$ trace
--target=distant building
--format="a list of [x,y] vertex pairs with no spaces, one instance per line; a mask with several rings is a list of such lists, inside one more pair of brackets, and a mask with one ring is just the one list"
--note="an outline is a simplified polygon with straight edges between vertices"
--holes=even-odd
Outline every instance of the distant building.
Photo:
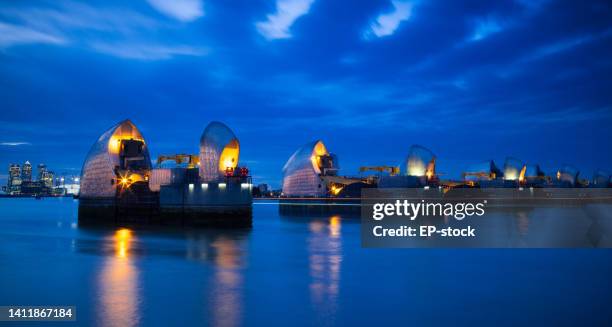
[[54,177],[54,173],[51,171],[46,171],[41,180],[44,184],[47,187],[52,188],[53,186]]
[[43,175],[46,170],[47,172],[47,168],[45,164],[41,163],[37,165],[37,180],[41,180],[43,179]]
[[21,178],[23,182],[27,182],[32,181],[32,166],[29,161],[26,161],[23,166],[22,169],[21,174]]
[[54,173],[48,170],[45,164],[39,164],[37,167],[38,178],[36,179],[40,182],[42,182],[44,186],[48,188],[52,188],[54,185],[53,186],[54,177]]
[[609,187],[611,182],[611,175],[610,173],[606,171],[599,170],[594,173],[593,180],[591,184],[592,187],[602,188]]
[[253,197],[268,197],[270,192],[269,193],[270,190],[268,184],[260,184],[253,188],[252,193]]
[[267,183],[266,185],[265,183],[263,184],[259,184],[257,187],[260,193],[261,194],[265,194],[269,191],[269,187]]
[[6,193],[11,194],[19,194],[22,182],[21,175],[21,168],[19,164],[11,164],[9,167],[9,173],[8,182],[7,186]]
[[20,194],[23,195],[35,196],[36,195],[47,195],[51,194],[52,189],[48,188],[46,188],[42,182],[38,181],[23,181],[21,186],[21,190]]
[[54,187],[53,190],[53,194],[56,195],[78,195],[80,191],[80,184],[77,184],[71,183],[69,184],[65,184],[62,186]]

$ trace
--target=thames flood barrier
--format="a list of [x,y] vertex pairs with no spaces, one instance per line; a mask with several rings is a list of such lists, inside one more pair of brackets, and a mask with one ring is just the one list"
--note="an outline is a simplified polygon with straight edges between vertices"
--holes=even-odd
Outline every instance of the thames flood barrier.
[[78,219],[80,225],[110,225],[125,224],[239,227],[250,227],[252,223],[252,183],[248,168],[239,166],[240,145],[237,137],[224,123],[211,122],[200,137],[199,154],[175,154],[159,156],[154,167],[151,160],[148,145],[141,133],[130,120],[124,120],[103,133],[94,144],[87,155],[82,169]]

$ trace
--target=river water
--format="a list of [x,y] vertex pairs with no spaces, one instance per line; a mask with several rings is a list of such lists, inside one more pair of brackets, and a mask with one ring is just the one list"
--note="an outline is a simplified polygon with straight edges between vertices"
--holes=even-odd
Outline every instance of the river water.
[[[612,319],[611,303],[612,249],[361,249],[359,219],[337,215],[317,217],[280,215],[278,204],[268,201],[255,203],[252,229],[235,231],[206,229],[169,231],[118,228],[84,229],[77,225],[78,201],[69,198],[17,199],[1,198],[0,203],[0,305],[76,305],[78,325],[134,326],[138,325],[281,326],[341,325],[358,326],[389,325],[467,325],[480,324],[506,326],[545,324],[562,325],[609,324]],[[62,322],[61,326],[75,324]]]

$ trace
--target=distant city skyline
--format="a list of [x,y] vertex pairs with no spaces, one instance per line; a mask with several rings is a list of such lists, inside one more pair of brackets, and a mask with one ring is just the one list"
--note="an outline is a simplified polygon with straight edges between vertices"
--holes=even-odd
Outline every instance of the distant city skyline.
[[43,163],[39,163],[34,166],[28,159],[23,164],[17,163],[11,163],[8,167],[6,178],[1,185],[2,194],[17,196],[48,196],[53,195],[55,196],[67,194],[74,194],[78,193],[80,181],[80,175],[56,174],[52,171]]
[[5,185],[9,163],[44,162],[56,172],[79,172],[87,152],[101,132],[128,117],[144,132],[153,159],[161,154],[197,153],[200,134],[211,120],[223,121],[234,131],[241,143],[240,161],[254,174],[254,182],[279,187],[285,162],[303,144],[320,139],[339,157],[340,175],[358,175],[359,165],[402,165],[412,144],[421,144],[437,155],[437,168],[444,178],[459,178],[461,172],[474,163],[492,158],[500,166],[508,156],[539,165],[549,175],[564,164],[574,165],[589,179],[596,169],[612,170],[612,107],[612,7],[607,1],[574,2],[570,1],[329,1],[315,0],[237,1],[195,0],[182,7],[179,0],[160,7],[155,1],[82,3],[63,1],[2,2],[0,6],[0,95],[3,113],[0,126],[0,184]]

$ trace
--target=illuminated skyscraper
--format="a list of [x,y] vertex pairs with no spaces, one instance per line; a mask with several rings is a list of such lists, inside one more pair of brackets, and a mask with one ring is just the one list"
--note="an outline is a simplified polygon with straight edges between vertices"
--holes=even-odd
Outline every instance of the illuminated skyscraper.
[[37,180],[41,181],[43,178],[44,173],[47,171],[47,168],[45,164],[41,163],[42,164],[38,164],[37,169]]
[[27,182],[32,181],[32,166],[29,161],[26,161],[22,167],[21,176],[22,181],[26,181]]
[[39,164],[37,167],[37,171],[38,175],[37,180],[43,185],[48,188],[52,188],[53,186],[53,182],[54,174],[48,170],[45,164]]
[[9,167],[9,175],[8,182],[7,193],[12,194],[18,194],[20,191],[21,184],[22,180],[21,179],[21,168],[19,164],[11,164]]

